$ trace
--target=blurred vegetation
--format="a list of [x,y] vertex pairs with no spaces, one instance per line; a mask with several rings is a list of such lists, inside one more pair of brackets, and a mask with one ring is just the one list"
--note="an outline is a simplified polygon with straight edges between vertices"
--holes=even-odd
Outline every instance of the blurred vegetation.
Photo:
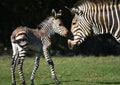
[[[77,0],[0,0],[0,38],[0,54],[7,53],[11,53],[10,35],[15,28],[22,25],[22,26],[26,26],[34,28],[43,20],[48,16],[51,14],[51,9],[53,9],[53,8],[58,11],[60,9],[64,10],[63,11],[63,15],[62,19],[65,26],[70,30],[70,26],[72,18],[73,17],[68,10],[65,9],[64,6],[67,6],[71,8],[73,5]],[[59,36],[60,35],[55,35],[52,40],[52,53],[53,55],[60,54],[65,54],[69,55],[76,54],[85,54],[89,55],[93,54],[97,55],[108,54],[120,54],[119,49],[120,51],[120,47],[112,37],[108,35],[107,37],[100,37],[102,36],[96,37],[90,37],[82,44],[77,48],[77,50],[72,51],[68,49],[67,43],[67,39]],[[58,44],[55,44],[56,43]]]

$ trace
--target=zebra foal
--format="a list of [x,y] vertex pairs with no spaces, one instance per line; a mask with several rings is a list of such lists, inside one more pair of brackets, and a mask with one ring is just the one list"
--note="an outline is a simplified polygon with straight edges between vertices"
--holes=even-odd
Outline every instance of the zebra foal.
[[49,65],[51,72],[52,77],[55,81],[56,85],[59,85],[59,82],[56,76],[54,68],[54,64],[50,56],[49,52],[49,48],[51,44],[50,37],[51,39],[51,35],[54,35],[56,33],[60,34],[62,36],[67,37],[68,31],[63,25],[63,24],[60,18],[61,14],[61,12],[60,10],[57,14],[54,9],[53,11],[52,9],[52,16],[51,16],[47,18],[42,22],[41,23],[38,27],[39,28],[33,29],[31,29],[27,27],[23,27],[21,26],[15,29],[12,34],[11,37],[11,41],[13,52],[12,60],[11,64],[12,80],[12,85],[16,85],[15,72],[16,62],[18,62],[18,69],[21,81],[21,83],[22,85],[26,85],[23,72],[23,63],[25,56],[28,51],[29,50],[34,53],[36,57],[35,59],[34,66],[31,76],[30,81],[31,81],[31,85],[34,85],[34,80],[35,74],[39,66],[40,54],[40,52],[43,52],[45,58]]
[[68,40],[68,44],[71,49],[74,48],[75,45],[79,45],[80,44],[84,41],[86,37],[92,35],[90,34],[94,35],[105,34],[111,34],[120,44],[120,0],[78,0],[78,1],[70,11],[75,14],[75,15],[72,21],[71,27],[71,31],[74,37],[73,38]]

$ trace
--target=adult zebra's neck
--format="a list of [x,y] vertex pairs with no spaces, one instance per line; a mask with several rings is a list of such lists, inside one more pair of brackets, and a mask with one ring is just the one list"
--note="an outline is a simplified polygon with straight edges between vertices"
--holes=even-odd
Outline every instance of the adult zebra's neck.
[[[97,35],[98,34],[105,34],[109,33],[113,35],[114,35],[114,33],[116,30],[119,26],[119,22],[120,21],[119,19],[120,15],[119,16],[120,6],[120,1],[118,0],[85,0],[78,5],[78,6],[73,8],[76,12],[76,13],[80,14],[82,10],[82,14],[83,12],[85,19],[86,17],[86,22],[89,21],[93,22],[92,23],[92,24],[93,28],[92,26],[93,33]],[[115,23],[116,23],[116,25],[114,25]],[[117,23],[115,22],[118,22],[118,23]],[[114,29],[115,27],[116,29]]]
[[114,5],[115,4],[116,4],[120,3],[120,0],[79,0],[72,6],[75,7],[79,6],[87,2],[90,3],[101,4],[102,2],[102,4],[106,3],[110,4],[110,3]]
[[[108,34],[108,33],[113,35],[117,40],[120,40],[119,36],[120,30],[119,31],[120,23],[120,0],[79,0],[79,3],[75,4],[77,5],[73,7],[71,11],[72,12],[76,15],[78,16],[76,18],[76,16],[74,17],[71,30],[74,36],[74,40],[68,40],[68,43],[70,47],[72,47],[76,44],[82,43],[86,37],[87,35],[88,37],[87,33],[91,32],[91,34],[96,34],[94,35],[103,34]],[[84,2],[81,2],[82,1]]]

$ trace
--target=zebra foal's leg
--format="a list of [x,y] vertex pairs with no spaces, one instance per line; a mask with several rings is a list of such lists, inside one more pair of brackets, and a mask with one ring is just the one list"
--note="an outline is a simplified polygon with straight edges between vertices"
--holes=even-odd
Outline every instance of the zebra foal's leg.
[[23,66],[24,58],[23,57],[19,57],[18,60],[18,70],[20,77],[21,83],[22,85],[26,85],[25,80],[23,73]]
[[13,57],[12,55],[11,63],[11,67],[12,79],[12,85],[16,85],[15,72],[16,63],[18,56],[18,52],[17,47],[15,43],[12,43]]
[[11,63],[11,67],[12,79],[12,85],[16,85],[15,72],[16,63],[15,56],[17,55],[13,55]]
[[57,85],[59,85],[59,82],[55,73],[54,64],[49,54],[49,52],[48,48],[47,48],[43,49],[43,50],[45,58],[47,61],[49,65],[52,77],[56,84]]
[[23,71],[23,65],[24,59],[26,52],[25,48],[23,47],[25,46],[20,47],[18,44],[19,55],[18,60],[18,71],[20,76],[21,82],[22,85],[26,85],[24,76]]
[[34,62],[34,67],[31,75],[30,82],[31,80],[31,85],[34,85],[34,82],[35,74],[39,66],[39,62],[40,58],[39,55],[37,55]]

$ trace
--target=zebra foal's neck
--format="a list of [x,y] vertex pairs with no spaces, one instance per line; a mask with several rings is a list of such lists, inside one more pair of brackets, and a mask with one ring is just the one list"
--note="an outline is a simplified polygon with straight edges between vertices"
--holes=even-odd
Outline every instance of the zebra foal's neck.
[[47,35],[48,33],[49,37],[54,34],[54,31],[52,25],[53,21],[51,20],[55,18],[52,17],[49,17],[47,18],[42,22],[38,25],[38,28],[40,28],[40,30],[44,30],[46,33]]

